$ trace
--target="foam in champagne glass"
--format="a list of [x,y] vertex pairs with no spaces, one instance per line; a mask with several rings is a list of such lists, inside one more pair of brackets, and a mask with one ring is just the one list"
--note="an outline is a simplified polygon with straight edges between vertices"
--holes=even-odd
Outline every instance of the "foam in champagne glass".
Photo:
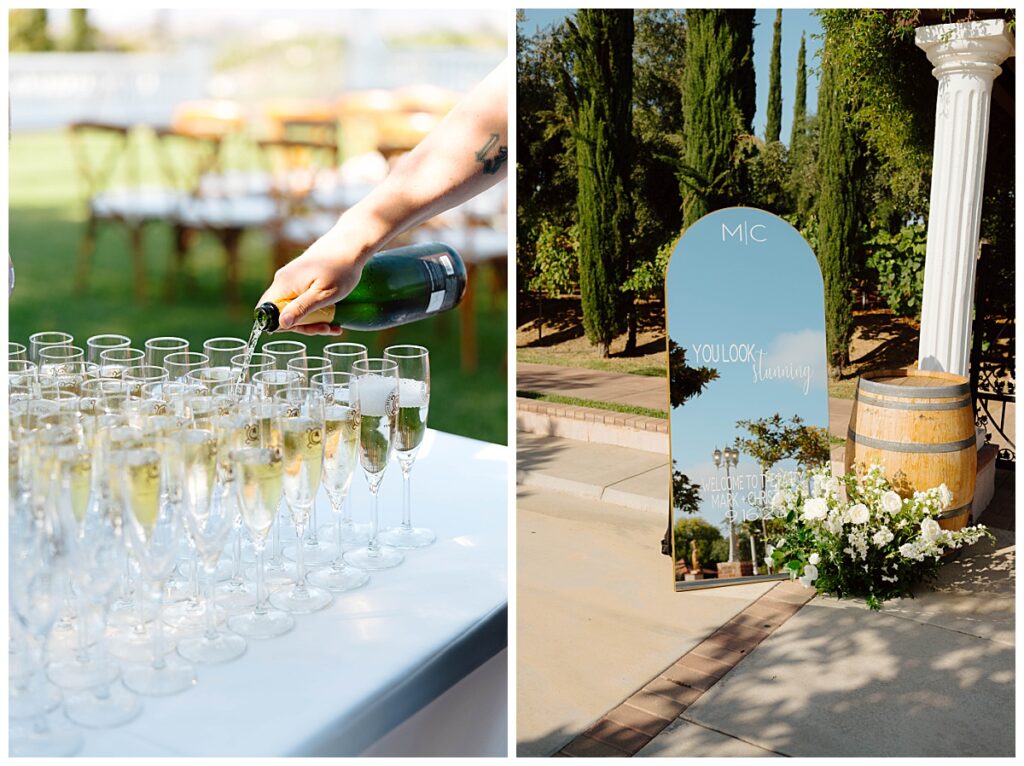
[[393,414],[395,406],[395,378],[371,374],[360,377],[357,382],[360,412],[363,416],[378,417]]
[[423,407],[427,405],[428,401],[428,395],[427,384],[423,381],[407,378],[402,378],[399,382],[399,405],[404,408],[409,407]]

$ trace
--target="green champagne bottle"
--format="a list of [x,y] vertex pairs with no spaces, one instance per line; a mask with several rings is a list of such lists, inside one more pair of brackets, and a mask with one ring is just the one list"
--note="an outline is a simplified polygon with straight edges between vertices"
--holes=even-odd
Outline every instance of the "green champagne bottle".
[[[466,286],[466,270],[462,259],[454,249],[442,243],[433,242],[382,251],[371,257],[364,266],[360,280],[353,291],[337,303],[309,313],[298,324],[310,324],[324,322],[347,329],[365,331],[381,330],[416,321],[453,308],[461,302]],[[255,309],[255,319],[264,332],[272,333],[278,329],[280,313],[290,300],[263,303]]]

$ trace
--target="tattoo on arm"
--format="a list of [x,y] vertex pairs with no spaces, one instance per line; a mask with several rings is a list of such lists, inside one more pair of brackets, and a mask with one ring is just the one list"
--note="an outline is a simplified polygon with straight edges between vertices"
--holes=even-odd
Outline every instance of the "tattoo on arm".
[[483,164],[483,174],[496,174],[507,161],[507,146],[503,145],[499,146],[496,156],[491,157],[486,156],[495,148],[499,140],[499,135],[493,132],[490,137],[483,147],[475,154],[476,160]]

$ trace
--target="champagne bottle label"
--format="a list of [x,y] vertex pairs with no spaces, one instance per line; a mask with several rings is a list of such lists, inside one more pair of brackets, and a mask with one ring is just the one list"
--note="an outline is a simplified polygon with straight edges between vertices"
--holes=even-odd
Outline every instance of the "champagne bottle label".
[[454,266],[449,255],[445,253],[426,258],[420,261],[425,271],[426,279],[430,291],[428,304],[425,313],[429,314],[454,307],[458,297],[456,289],[449,289],[455,287],[453,278],[455,274]]

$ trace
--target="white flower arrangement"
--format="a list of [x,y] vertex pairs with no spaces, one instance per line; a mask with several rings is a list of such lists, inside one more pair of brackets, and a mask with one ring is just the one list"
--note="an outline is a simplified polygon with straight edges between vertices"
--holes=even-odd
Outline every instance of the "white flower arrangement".
[[951,505],[954,496],[945,484],[904,498],[894,491],[879,465],[874,464],[863,470],[852,472],[839,480],[825,467],[811,473],[806,480],[798,476],[791,477],[788,486],[779,487],[771,501],[773,515],[785,519],[785,536],[766,548],[766,563],[775,571],[784,571],[807,587],[840,596],[861,596],[876,610],[888,598],[910,595],[915,584],[935,578],[944,552],[971,544],[991,534],[981,525],[954,531],[942,529],[936,518]]

